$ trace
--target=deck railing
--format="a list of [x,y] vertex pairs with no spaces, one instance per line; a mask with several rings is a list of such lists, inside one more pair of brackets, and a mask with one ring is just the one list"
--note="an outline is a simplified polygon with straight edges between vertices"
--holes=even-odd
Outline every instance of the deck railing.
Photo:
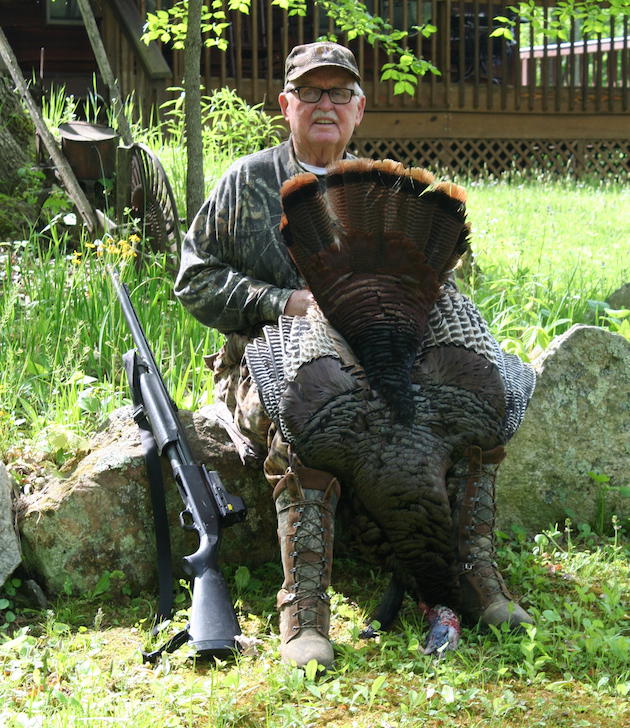
[[521,69],[521,85],[525,88],[551,86],[557,95],[561,94],[563,89],[569,90],[567,95],[569,110],[573,110],[579,104],[587,106],[590,91],[595,111],[600,111],[605,104],[607,110],[614,110],[615,98],[619,99],[623,110],[627,110],[628,90],[628,36],[612,38],[600,38],[578,42],[561,42],[551,45],[543,44],[519,49]]
[[[513,40],[492,36],[497,15],[508,16],[508,0],[364,0],[371,10],[387,18],[395,27],[410,29],[407,46],[440,69],[440,75],[428,74],[419,80],[415,95],[395,95],[393,83],[380,81],[380,66],[389,60],[382,48],[374,48],[361,38],[348,42],[343,33],[337,33],[339,42],[349,46],[356,55],[368,100],[368,112],[352,143],[353,151],[362,156],[395,159],[468,176],[534,168],[559,174],[627,176],[630,145],[628,130],[630,50],[628,20],[612,23],[605,37],[582,41],[575,21],[568,30],[569,41],[553,42],[537,36],[531,24],[515,18]],[[229,13],[228,52],[206,47],[203,51],[202,79],[207,91],[229,85],[251,103],[264,102],[266,110],[277,113],[277,96],[282,87],[285,56],[295,44],[309,42],[336,31],[331,20],[310,0],[305,17],[291,16],[267,0],[251,0],[251,14]],[[183,75],[183,54],[175,50],[169,58],[173,72],[172,83],[180,86]],[[432,22],[439,30],[428,38],[414,32],[412,26]],[[554,0],[536,0],[546,14],[543,4]],[[141,11],[146,0],[136,0]],[[169,0],[156,0],[163,8]]]
[[[411,30],[405,42],[415,53],[431,61],[440,71],[440,75],[427,74],[419,82],[414,96],[395,96],[392,82],[380,82],[379,68],[389,59],[380,47],[374,48],[361,38],[349,42],[341,32],[337,38],[356,53],[371,109],[443,110],[562,111],[627,111],[629,106],[630,37],[627,18],[621,28],[612,21],[609,36],[586,41],[580,38],[576,22],[570,27],[570,40],[559,42],[537,38],[531,24],[515,18],[514,41],[490,36],[496,25],[495,16],[509,14],[505,4],[490,0],[367,0],[367,8],[384,16],[395,26]],[[230,44],[227,52],[204,48],[202,72],[206,88],[230,85],[251,102],[264,101],[272,109],[282,82],[284,58],[293,45],[312,41],[327,33],[335,32],[334,24],[312,0],[308,0],[306,17],[292,16],[267,0],[251,0],[250,15],[228,12],[231,25],[227,32]],[[438,27],[438,31],[427,39],[411,27],[430,22]],[[173,55],[174,79],[182,78],[184,56],[176,51]]]

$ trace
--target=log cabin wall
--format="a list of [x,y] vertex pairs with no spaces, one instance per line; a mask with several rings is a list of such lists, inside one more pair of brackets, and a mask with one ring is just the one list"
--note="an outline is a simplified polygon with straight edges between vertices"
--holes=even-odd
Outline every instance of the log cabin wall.
[[168,97],[167,88],[171,85],[172,72],[161,48],[154,41],[148,45],[141,40],[146,12],[145,2],[136,2],[132,0],[108,0],[103,6],[101,33],[114,76],[118,79],[123,97],[132,95],[137,114],[141,114],[144,123],[148,123],[151,115]]
[[[92,74],[98,70],[86,32],[81,22],[71,18],[68,22],[49,17],[50,4],[45,0],[0,0],[0,24],[15,54],[25,78],[47,88],[52,84],[65,85],[68,94],[85,95],[90,87]],[[94,4],[95,13],[100,17],[100,1]]]
[[[67,93],[84,98],[92,88],[94,74],[100,82],[97,64],[75,0],[0,0],[0,23],[27,79],[36,81],[40,91],[63,85]],[[134,94],[136,107],[143,110],[146,119],[151,108],[163,102],[167,98],[166,89],[172,81],[172,71],[160,48],[154,42],[148,46],[140,41],[144,19],[143,10],[137,0],[92,0],[92,6],[114,75],[118,78],[123,96]],[[98,89],[105,97],[108,91],[99,81]]]

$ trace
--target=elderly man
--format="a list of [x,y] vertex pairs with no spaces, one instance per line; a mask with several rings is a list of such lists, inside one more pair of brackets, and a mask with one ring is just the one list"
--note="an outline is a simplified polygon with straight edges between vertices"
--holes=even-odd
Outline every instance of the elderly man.
[[[327,41],[294,47],[286,61],[284,89],[279,96],[279,105],[292,133],[287,141],[239,160],[226,172],[194,220],[183,245],[180,271],[175,286],[176,295],[196,318],[226,334],[226,343],[214,360],[215,395],[233,411],[240,430],[265,453],[265,475],[273,487],[285,580],[278,594],[282,659],[304,665],[312,658],[329,667],[334,657],[328,638],[329,607],[326,589],[330,582],[332,559],[334,514],[341,487],[333,475],[305,467],[290,452],[263,411],[257,391],[243,362],[244,346],[281,315],[303,315],[313,300],[280,238],[279,225],[282,212],[279,191],[285,180],[305,171],[324,176],[327,166],[347,155],[346,146],[363,117],[365,101],[356,60],[348,49]],[[474,619],[484,618],[490,605],[494,623],[511,619],[514,614],[523,622],[530,619],[510,598],[493,566],[469,589],[470,611]]]
[[[180,271],[175,286],[176,295],[196,318],[226,334],[226,343],[214,361],[215,396],[233,410],[238,427],[262,450],[270,442],[264,473],[274,487],[285,578],[278,596],[283,658],[303,665],[313,658],[325,666],[332,663],[332,650],[327,638],[329,615],[326,588],[330,581],[334,511],[340,488],[334,477],[304,468],[295,462],[291,469],[286,446],[272,431],[245,366],[241,364],[246,343],[260,333],[263,325],[276,321],[280,315],[303,315],[313,299],[290,258],[278,232],[281,212],[279,189],[288,178],[307,170],[323,176],[326,166],[346,156],[346,146],[363,116],[365,101],[356,60],[349,50],[335,43],[321,42],[295,47],[286,59],[284,90],[279,95],[279,105],[291,131],[288,141],[239,160],[226,172],[194,220],[183,245]],[[296,528],[292,519],[297,507],[306,508],[301,527]],[[317,526],[318,535],[309,537],[309,519]],[[295,551],[306,557],[296,564]],[[322,522],[326,533],[319,534]]]

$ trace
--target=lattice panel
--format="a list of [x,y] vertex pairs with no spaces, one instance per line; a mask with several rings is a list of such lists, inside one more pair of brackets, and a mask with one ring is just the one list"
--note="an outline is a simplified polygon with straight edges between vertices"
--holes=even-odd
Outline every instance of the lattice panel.
[[394,139],[355,139],[352,144],[353,152],[359,156],[374,158],[393,158],[405,164],[427,167],[435,171],[465,177],[472,177],[503,174],[509,172],[545,171],[551,174],[580,176],[591,175],[604,176],[617,175],[624,179],[628,177],[630,152],[630,140],[602,140],[500,139]]

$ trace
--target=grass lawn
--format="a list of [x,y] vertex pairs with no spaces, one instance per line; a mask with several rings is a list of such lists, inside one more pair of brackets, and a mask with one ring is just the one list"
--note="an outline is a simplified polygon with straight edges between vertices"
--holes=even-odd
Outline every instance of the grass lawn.
[[[63,598],[44,612],[21,611],[13,627],[18,631],[0,638],[0,723],[6,728],[29,726],[64,728],[72,726],[203,727],[233,726],[281,728],[319,726],[374,728],[413,726],[446,727],[562,727],[623,728],[628,725],[630,680],[628,612],[627,548],[613,538],[597,539],[585,529],[580,534],[551,532],[530,540],[520,535],[504,541],[500,551],[501,564],[511,586],[536,619],[536,627],[521,635],[464,629],[461,648],[438,661],[417,651],[426,629],[412,603],[405,604],[399,621],[376,641],[363,641],[357,636],[385,581],[380,575],[352,561],[338,560],[333,571],[332,634],[336,647],[335,669],[319,676],[313,663],[302,670],[279,662],[274,595],[280,583],[279,567],[272,563],[241,575],[232,589],[244,634],[259,639],[258,654],[240,656],[235,662],[212,665],[196,662],[190,648],[184,647],[155,666],[141,664],[140,649],[157,641],[148,634],[153,598],[124,596],[124,581],[112,578],[110,591],[79,600]],[[186,614],[182,609],[175,622],[183,626]],[[178,627],[171,623],[163,634],[173,633]],[[188,593],[181,591],[182,605],[187,605]]]
[[630,279],[630,190],[629,186],[609,184],[589,185],[571,180],[539,183],[530,180],[518,184],[498,183],[493,185],[486,183],[468,186],[468,208],[473,227],[473,247],[481,268],[492,275],[492,271],[511,272],[516,275],[526,271],[538,277],[550,277],[560,292],[564,287],[577,297],[586,292],[598,295],[598,300],[604,300],[607,294]]

